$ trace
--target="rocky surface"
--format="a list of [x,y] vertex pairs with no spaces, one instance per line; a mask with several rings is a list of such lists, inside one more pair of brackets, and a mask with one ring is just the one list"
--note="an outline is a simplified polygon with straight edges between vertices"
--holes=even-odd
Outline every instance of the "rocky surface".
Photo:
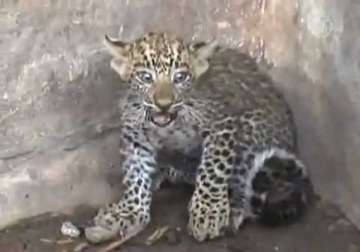
[[[207,252],[301,252],[317,252],[321,251],[332,252],[360,252],[360,234],[356,229],[334,206],[323,201],[318,201],[315,206],[311,209],[302,221],[293,225],[279,228],[267,228],[251,223],[244,226],[237,234],[202,243],[198,243],[187,235],[186,228],[187,215],[186,206],[191,194],[186,188],[165,188],[157,193],[153,211],[153,220],[150,226],[138,236],[122,245],[115,251],[138,252],[144,251],[155,252],[188,252],[192,251]],[[55,215],[47,214],[21,222],[17,225],[0,232],[0,251],[13,252],[72,252],[76,250],[84,252],[99,252],[111,242],[95,246],[84,243],[83,238],[71,238],[61,235],[60,228],[63,221],[70,220],[79,225],[85,225],[94,213],[94,209],[82,207],[67,215]],[[149,246],[148,239],[157,230],[161,230],[165,226],[169,226],[168,231],[158,240]]]
[[272,67],[271,72],[292,105],[299,128],[299,138],[301,154],[312,172],[317,191],[323,196],[338,204],[351,220],[360,226],[360,190],[359,173],[360,121],[359,58],[360,46],[358,24],[360,20],[360,5],[359,1],[313,0],[285,1],[277,0],[227,0],[223,1],[197,0],[166,1],[162,0],[107,0],[68,0],[58,1],[36,0],[20,0],[16,1],[0,1],[0,228],[26,217],[49,211],[64,211],[80,204],[99,205],[112,200],[119,195],[119,185],[117,145],[117,95],[121,90],[120,80],[109,66],[109,58],[101,44],[105,32],[126,39],[132,39],[145,31],[156,30],[174,31],[188,39],[207,39],[215,37],[223,44],[248,52],[261,61]]

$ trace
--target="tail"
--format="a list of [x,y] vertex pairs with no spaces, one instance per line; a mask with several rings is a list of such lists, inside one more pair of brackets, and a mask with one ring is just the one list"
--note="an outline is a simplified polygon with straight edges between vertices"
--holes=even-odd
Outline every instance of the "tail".
[[273,149],[263,153],[255,158],[251,181],[249,185],[251,193],[250,202],[251,211],[257,218],[261,224],[270,225],[279,225],[292,223],[302,217],[305,213],[307,208],[311,203],[314,195],[312,185],[307,171],[303,163],[296,158],[292,153],[279,149]]

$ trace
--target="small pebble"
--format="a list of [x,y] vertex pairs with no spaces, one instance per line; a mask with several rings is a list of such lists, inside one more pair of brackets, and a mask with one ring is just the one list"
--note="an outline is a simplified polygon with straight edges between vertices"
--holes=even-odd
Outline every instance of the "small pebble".
[[40,238],[40,241],[44,243],[52,244],[56,242],[56,241],[51,239],[45,238]]
[[73,240],[71,239],[61,239],[63,240],[58,240],[55,242],[59,245],[63,245],[71,243],[73,243]]
[[75,225],[68,221],[67,222],[63,222],[61,228],[61,233],[66,236],[73,237],[71,238],[76,238],[80,236],[80,231]]

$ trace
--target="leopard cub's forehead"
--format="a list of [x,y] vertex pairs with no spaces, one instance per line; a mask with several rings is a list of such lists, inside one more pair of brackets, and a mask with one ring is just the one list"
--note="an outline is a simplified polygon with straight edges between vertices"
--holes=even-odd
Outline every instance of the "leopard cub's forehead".
[[167,72],[172,68],[178,68],[183,67],[188,68],[190,59],[188,49],[186,45],[182,40],[171,34],[165,33],[148,33],[141,37],[136,40],[130,44],[129,52],[132,60],[135,66],[139,66],[152,69],[158,72],[166,71]]

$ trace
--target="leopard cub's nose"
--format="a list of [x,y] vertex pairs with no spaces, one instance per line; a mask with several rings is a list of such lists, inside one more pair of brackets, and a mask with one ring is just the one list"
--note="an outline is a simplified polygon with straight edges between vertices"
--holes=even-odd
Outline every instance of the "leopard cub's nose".
[[167,112],[170,108],[172,105],[174,101],[172,97],[170,98],[171,97],[164,99],[165,98],[160,99],[156,99],[156,96],[154,100],[154,101],[157,108],[158,108],[163,112]]
[[163,81],[155,84],[155,87],[153,95],[153,99],[155,106],[163,112],[167,112],[174,103],[175,101],[175,97],[173,87],[171,83],[167,81]]

